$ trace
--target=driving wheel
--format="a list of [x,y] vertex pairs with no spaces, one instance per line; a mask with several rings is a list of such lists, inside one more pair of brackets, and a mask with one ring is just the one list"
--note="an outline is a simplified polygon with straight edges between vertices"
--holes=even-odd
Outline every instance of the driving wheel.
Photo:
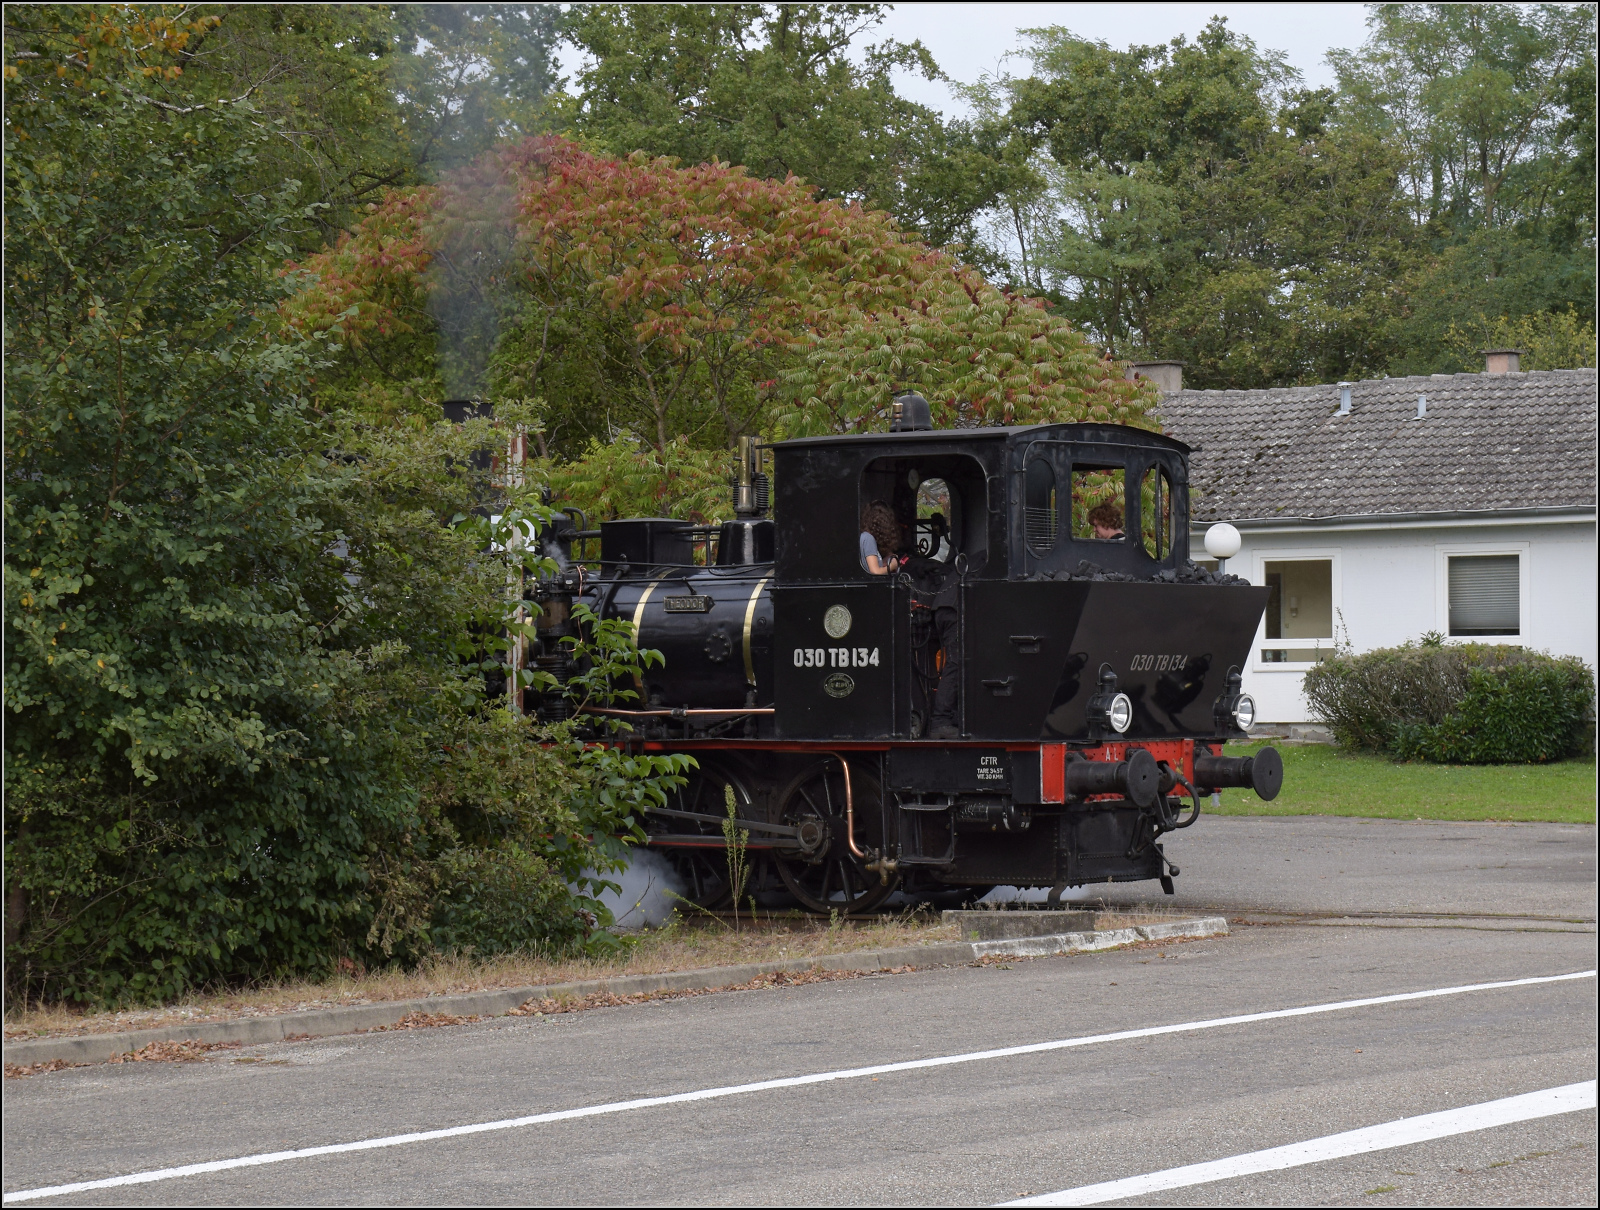
[[[846,768],[839,758],[831,757],[803,771],[780,793],[778,822],[796,828],[801,845],[800,852],[776,852],[773,858],[782,881],[798,901],[813,912],[849,914],[871,911],[892,894],[899,880],[894,874],[885,882],[879,871],[866,868],[883,850],[881,790],[877,780],[858,764]],[[852,853],[850,828],[853,819],[855,848],[867,856]]]
[[[720,820],[726,818],[730,792],[738,817],[751,818],[751,794],[741,781],[721,768],[703,763],[701,768],[690,773],[686,784],[669,793],[666,805],[667,810],[712,818],[692,819],[653,810],[646,814],[645,831],[653,838],[651,847],[663,855],[683,885],[666,889],[696,907],[709,911],[726,907],[731,901],[728,843]],[[747,863],[753,862],[753,853],[744,857]],[[656,836],[668,842],[657,845]]]

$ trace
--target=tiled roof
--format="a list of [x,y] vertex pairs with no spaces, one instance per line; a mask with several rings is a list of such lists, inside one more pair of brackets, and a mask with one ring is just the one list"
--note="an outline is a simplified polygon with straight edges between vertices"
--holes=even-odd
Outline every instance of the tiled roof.
[[[1170,434],[1201,449],[1191,457],[1191,517],[1198,522],[1258,518],[1467,511],[1595,504],[1597,370],[1582,369],[1504,374],[1452,374],[1353,382],[1351,414],[1337,417],[1340,387],[1333,385],[1230,391],[1183,391],[1164,396],[1157,410]],[[1416,420],[1418,397],[1426,395],[1426,419]]]

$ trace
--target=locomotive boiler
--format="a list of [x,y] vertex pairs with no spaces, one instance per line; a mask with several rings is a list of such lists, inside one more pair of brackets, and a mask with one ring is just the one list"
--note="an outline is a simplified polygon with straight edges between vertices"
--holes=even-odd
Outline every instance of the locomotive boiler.
[[[922,398],[898,398],[890,432],[740,443],[734,519],[713,528],[665,518],[617,519],[588,529],[577,514],[559,514],[538,539],[558,570],[530,590],[541,609],[530,662],[564,680],[575,602],[633,625],[639,646],[661,651],[665,661],[644,671],[626,708],[600,710],[625,726],[595,740],[694,756],[698,767],[667,805],[648,816],[649,843],[671,859],[696,903],[715,908],[730,896],[725,822],[731,807],[755,873],[750,892],[770,901],[786,895],[812,911],[866,912],[899,889],[923,899],[958,901],[1000,884],[1059,889],[1093,883],[1157,880],[1170,895],[1177,872],[1160,839],[1197,821],[1204,797],[1219,787],[1246,786],[1271,799],[1281,785],[1282,763],[1270,747],[1247,759],[1222,756],[1223,742],[1244,736],[1254,708],[1239,682],[1268,591],[1189,560],[1187,445],[1163,435],[1114,424],[1065,424],[936,430]],[[875,575],[862,553],[862,515],[873,503],[885,506],[899,534]],[[561,692],[526,693],[524,707],[550,719],[569,709]]]

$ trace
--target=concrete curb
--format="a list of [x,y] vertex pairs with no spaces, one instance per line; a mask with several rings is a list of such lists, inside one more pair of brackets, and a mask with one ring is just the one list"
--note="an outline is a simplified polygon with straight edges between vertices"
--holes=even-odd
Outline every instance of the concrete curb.
[[601,992],[624,995],[664,991],[706,990],[735,986],[767,974],[813,970],[870,972],[899,966],[928,967],[966,964],[978,958],[1001,956],[1028,957],[1098,951],[1143,941],[1189,939],[1228,934],[1224,917],[1209,917],[1131,928],[990,941],[948,943],[846,953],[807,960],[778,961],[479,992],[130,1031],[21,1041],[4,1044],[3,1061],[7,1064],[29,1065],[60,1060],[73,1063],[99,1063],[157,1042],[178,1041],[249,1045],[361,1032],[394,1025],[411,1012],[488,1017],[504,1015],[531,999],[578,997]]

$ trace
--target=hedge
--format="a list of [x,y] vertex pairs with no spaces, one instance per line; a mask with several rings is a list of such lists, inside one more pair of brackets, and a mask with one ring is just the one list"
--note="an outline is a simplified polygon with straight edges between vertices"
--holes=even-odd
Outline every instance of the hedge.
[[1420,642],[1355,655],[1340,654],[1308,672],[1303,686],[1312,710],[1344,746],[1387,753],[1399,759],[1458,764],[1539,763],[1592,753],[1595,689],[1594,672],[1577,657],[1556,657],[1518,647],[1481,644],[1447,645],[1432,634]]

